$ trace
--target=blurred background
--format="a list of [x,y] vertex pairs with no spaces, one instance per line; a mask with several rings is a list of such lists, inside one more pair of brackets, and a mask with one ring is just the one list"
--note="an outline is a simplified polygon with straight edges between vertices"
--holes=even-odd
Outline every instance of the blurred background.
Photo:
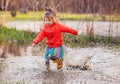
[[[54,84],[52,83],[59,84],[70,84],[95,84],[99,83],[110,84],[119,84],[120,74],[120,37],[120,0],[0,0],[0,84],[5,84],[9,83],[10,84],[14,83],[27,84]],[[67,34],[63,34],[64,42],[68,50],[68,59],[74,63],[78,63],[79,66],[79,61],[83,58],[93,55],[93,57],[91,62],[92,70],[84,73],[78,69],[74,69],[72,73],[68,70],[69,75],[64,71],[60,76],[55,72],[49,73],[45,73],[44,61],[43,57],[46,44],[45,45],[46,38],[40,43],[33,48],[31,46],[32,42],[41,30],[43,26],[43,22],[44,10],[45,7],[50,7],[55,9],[57,13],[57,16],[60,22],[65,25],[78,30],[79,34],[77,40],[74,35]],[[33,78],[33,82],[29,81]],[[52,78],[49,80],[49,76]],[[69,66],[63,67],[65,68]]]
[[119,11],[120,5],[120,1],[118,0],[103,0],[105,1],[99,0],[68,0],[70,1],[64,0],[33,0],[35,1],[31,0],[0,0],[0,10],[3,11],[18,11],[24,13],[26,13],[30,11],[40,11],[44,9],[44,7],[51,7],[55,9],[60,12],[76,13],[80,13],[78,14],[83,13],[81,14],[85,13],[89,13],[96,14],[94,13],[103,14],[120,14],[120,9]]

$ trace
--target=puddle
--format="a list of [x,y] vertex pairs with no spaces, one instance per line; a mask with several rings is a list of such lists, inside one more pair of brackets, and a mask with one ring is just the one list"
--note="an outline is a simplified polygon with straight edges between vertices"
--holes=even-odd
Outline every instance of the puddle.
[[[102,84],[120,84],[120,52],[114,53],[115,51],[109,49],[105,47],[98,47],[80,48],[76,49],[68,48],[68,55],[69,56],[65,57],[63,69],[62,71],[58,71],[56,68],[56,65],[51,62],[51,70],[48,72],[45,67],[44,64],[44,60],[43,53],[44,55],[44,50],[41,50],[38,46],[34,48],[30,47],[22,47],[18,46],[17,50],[11,47],[10,52],[8,46],[7,49],[6,58],[0,58],[0,84],[10,84],[10,83],[14,84],[18,83],[23,84]],[[67,66],[68,64],[71,65],[79,65],[80,61],[84,59],[87,56],[93,56],[92,58],[87,64],[91,66],[91,70],[81,70],[78,68],[71,68]],[[13,54],[12,49],[15,50],[16,53],[18,53],[18,54]],[[2,51],[3,50],[0,50],[0,55]]]

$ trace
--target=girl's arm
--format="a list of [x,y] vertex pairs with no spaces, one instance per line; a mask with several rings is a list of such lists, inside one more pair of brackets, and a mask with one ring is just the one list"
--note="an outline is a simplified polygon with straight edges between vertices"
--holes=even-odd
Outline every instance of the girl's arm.
[[45,38],[44,31],[42,30],[34,40],[33,39],[32,46],[34,46],[40,42]]
[[59,23],[61,32],[65,32],[70,33],[76,35],[78,35],[78,31],[69,27],[68,27],[64,25],[60,24]]

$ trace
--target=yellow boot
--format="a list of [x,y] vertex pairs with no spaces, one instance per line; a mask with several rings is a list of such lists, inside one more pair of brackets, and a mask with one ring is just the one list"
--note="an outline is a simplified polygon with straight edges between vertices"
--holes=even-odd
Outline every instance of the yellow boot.
[[54,62],[52,63],[57,63],[57,69],[61,69],[63,65],[63,63],[62,59],[57,59],[52,61]]
[[63,65],[63,61],[60,59],[58,59],[57,62],[57,69],[61,69]]

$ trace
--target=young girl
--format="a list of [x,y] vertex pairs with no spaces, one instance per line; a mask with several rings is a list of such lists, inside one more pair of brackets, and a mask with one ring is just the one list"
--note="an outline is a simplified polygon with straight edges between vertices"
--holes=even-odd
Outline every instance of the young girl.
[[58,22],[56,18],[56,14],[54,10],[50,8],[47,8],[45,9],[46,11],[44,15],[44,25],[42,30],[41,31],[32,43],[32,46],[34,46],[40,42],[46,37],[47,39],[46,44],[47,44],[46,48],[45,57],[45,64],[48,70],[50,67],[50,62],[48,61],[53,60],[54,63],[57,63],[57,69],[61,69],[63,64],[63,60],[65,52],[63,43],[62,32],[64,32],[76,35],[78,34],[78,31],[63,25]]

